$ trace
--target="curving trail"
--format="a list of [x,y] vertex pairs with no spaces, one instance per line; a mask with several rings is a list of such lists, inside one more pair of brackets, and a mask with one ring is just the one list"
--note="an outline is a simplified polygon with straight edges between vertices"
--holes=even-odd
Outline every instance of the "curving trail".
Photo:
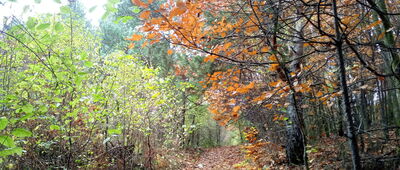
[[224,147],[209,148],[203,149],[203,151],[194,162],[187,164],[184,170],[196,170],[200,169],[211,170],[219,170],[238,169],[233,166],[243,161],[244,159],[244,155],[241,150],[240,146],[222,146]]

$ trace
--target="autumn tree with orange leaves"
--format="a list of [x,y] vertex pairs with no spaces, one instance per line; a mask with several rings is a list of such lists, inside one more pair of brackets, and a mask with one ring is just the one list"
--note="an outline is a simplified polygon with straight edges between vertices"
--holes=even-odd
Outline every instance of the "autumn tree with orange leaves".
[[[339,132],[349,138],[354,169],[361,169],[357,135],[371,125],[367,111],[366,95],[368,91],[377,88],[391,89],[384,92],[372,93],[374,95],[388,95],[388,107],[382,106],[382,121],[386,121],[387,116],[391,116],[397,120],[392,125],[398,125],[399,115],[399,92],[397,88],[400,66],[395,30],[394,21],[398,21],[398,13],[389,11],[398,10],[398,2],[393,1],[355,0],[338,1],[334,0],[326,1],[309,0],[291,1],[274,0],[270,1],[256,0],[196,0],[178,1],[170,0],[163,2],[132,0],[132,3],[142,9],[140,16],[144,24],[140,28],[143,34],[134,34],[130,40],[134,41],[144,38],[148,44],[156,43],[162,39],[171,42],[170,56],[174,51],[204,55],[204,62],[212,62],[224,69],[210,74],[200,83],[207,89],[205,95],[214,118],[222,126],[235,121],[255,107],[262,107],[266,114],[270,113],[283,114],[286,122],[286,148],[287,158],[290,163],[307,165],[307,127],[312,127],[305,123],[314,124],[310,115],[316,113],[323,114],[322,110],[309,105],[321,104],[327,108],[332,108],[335,103],[339,104],[333,115],[339,120]],[[345,118],[347,132],[342,133],[342,114]],[[386,3],[397,5],[388,10]],[[383,126],[386,131],[390,123]],[[363,100],[357,104],[353,100]],[[380,67],[377,63],[385,65]]]

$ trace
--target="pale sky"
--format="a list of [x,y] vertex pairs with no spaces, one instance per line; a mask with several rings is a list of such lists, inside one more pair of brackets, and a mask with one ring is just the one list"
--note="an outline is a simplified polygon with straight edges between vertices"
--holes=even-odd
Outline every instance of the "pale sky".
[[[61,4],[55,2],[55,0],[42,0],[39,4],[34,2],[36,0],[15,0],[15,3],[8,0],[0,0],[0,29],[2,28],[3,22],[3,17],[13,15],[20,19],[24,20],[30,16],[34,16],[41,13],[49,13],[54,14],[59,13],[60,7],[67,4],[69,0],[60,0]],[[86,15],[87,19],[91,21],[93,25],[98,26],[100,20],[105,11],[104,6],[108,0],[80,0],[86,9]],[[89,8],[96,6],[95,10],[89,13]],[[28,9],[24,14],[24,8],[29,7],[29,11]]]

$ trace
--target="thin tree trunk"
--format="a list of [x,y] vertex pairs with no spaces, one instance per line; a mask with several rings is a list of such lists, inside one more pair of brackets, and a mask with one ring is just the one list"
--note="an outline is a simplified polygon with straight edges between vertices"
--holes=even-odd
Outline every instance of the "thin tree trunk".
[[[400,81],[400,56],[394,48],[396,47],[396,42],[394,36],[392,27],[393,27],[392,23],[389,17],[386,13],[388,13],[387,6],[385,0],[366,0],[369,4],[375,11],[379,18],[381,19],[383,27],[380,33],[384,33],[384,46],[389,52],[383,52],[383,58],[386,64],[385,68],[386,72],[395,74],[395,79],[394,77],[390,77],[386,79],[388,88],[395,88],[399,85]],[[387,114],[393,122],[389,122],[396,125],[400,125],[400,106],[399,95],[397,90],[389,90],[388,93],[388,102],[389,106],[388,109],[389,113]]]
[[181,119],[180,126],[177,128],[180,128],[181,132],[180,130],[180,146],[185,146],[185,129],[184,124],[185,126],[186,110],[187,110],[186,107],[187,100],[186,97],[186,93],[184,90],[182,93],[182,106],[183,108],[181,110]]
[[[381,123],[383,127],[388,127],[387,112],[387,104],[385,94],[386,93],[382,90],[384,89],[383,86],[384,81],[378,80],[377,82],[378,90],[378,94],[381,112]],[[389,133],[388,129],[385,128],[383,131],[384,132],[384,136],[385,142],[387,142],[389,138]]]
[[355,133],[355,129],[354,125],[352,112],[351,107],[351,103],[349,93],[349,91],[346,80],[346,74],[345,61],[342,47],[343,43],[342,38],[342,34],[339,29],[340,28],[340,24],[339,17],[337,10],[336,0],[333,0],[332,6],[333,10],[335,26],[336,38],[335,42],[338,62],[339,62],[340,78],[341,89],[343,93],[343,106],[344,112],[346,116],[347,126],[347,136],[349,140],[352,155],[352,159],[353,169],[357,170],[362,169],[361,164],[358,146],[357,143],[357,137]]
[[[287,133],[287,137],[286,150],[288,159],[290,163],[297,164],[304,164],[308,170],[308,163],[306,149],[306,139],[304,122],[302,110],[300,106],[302,99],[301,94],[295,91],[293,85],[293,81],[301,81],[292,78],[289,73],[299,71],[300,67],[300,60],[294,60],[291,64],[289,70],[285,69],[285,65],[281,64],[285,72],[285,76],[291,90],[290,91],[291,93],[288,97],[288,102],[289,104],[287,110],[288,119],[289,121],[286,126]],[[301,38],[294,38],[294,45],[293,49],[294,51],[294,55],[292,55],[292,59],[296,59],[303,55],[304,47]],[[297,37],[303,37],[302,29],[304,24],[300,18],[295,26]]]

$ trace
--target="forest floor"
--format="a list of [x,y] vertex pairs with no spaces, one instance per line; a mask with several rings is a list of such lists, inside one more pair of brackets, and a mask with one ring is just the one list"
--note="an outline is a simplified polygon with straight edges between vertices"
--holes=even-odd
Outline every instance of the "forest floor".
[[[258,169],[256,164],[251,160],[246,159],[244,145],[236,146],[224,146],[209,148],[205,148],[187,149],[183,150],[179,149],[171,149],[159,150],[159,156],[157,159],[159,163],[157,169],[172,169],[195,170],[201,169],[208,170],[248,169]],[[321,142],[310,145],[307,150],[309,161],[309,165],[310,169],[351,169],[351,163],[350,154],[346,138],[342,137],[325,137],[320,139]],[[364,136],[364,145],[360,147],[360,154],[363,158],[362,162],[366,169],[393,169],[399,168],[400,160],[397,154],[400,144],[400,140],[391,140],[390,142],[384,143],[375,136]],[[258,160],[263,163],[265,168],[270,169],[302,169],[302,166],[291,166],[286,163],[284,149],[279,150],[269,149],[265,146],[265,150]],[[394,138],[394,132],[391,132],[390,138]]]
[[242,146],[222,146],[224,147],[206,148],[201,150],[199,154],[200,155],[195,156],[191,161],[187,162],[185,167],[184,170],[206,169],[234,169],[234,165],[240,163],[245,160],[244,159],[244,155],[240,147]]
[[238,146],[224,146],[209,148],[195,148],[180,150],[182,149],[173,149],[171,148],[158,151],[157,161],[157,165],[156,169],[171,169],[192,170],[196,170],[200,169],[207,170],[217,170],[240,169],[236,167],[245,161],[245,158],[243,150],[241,145]]

